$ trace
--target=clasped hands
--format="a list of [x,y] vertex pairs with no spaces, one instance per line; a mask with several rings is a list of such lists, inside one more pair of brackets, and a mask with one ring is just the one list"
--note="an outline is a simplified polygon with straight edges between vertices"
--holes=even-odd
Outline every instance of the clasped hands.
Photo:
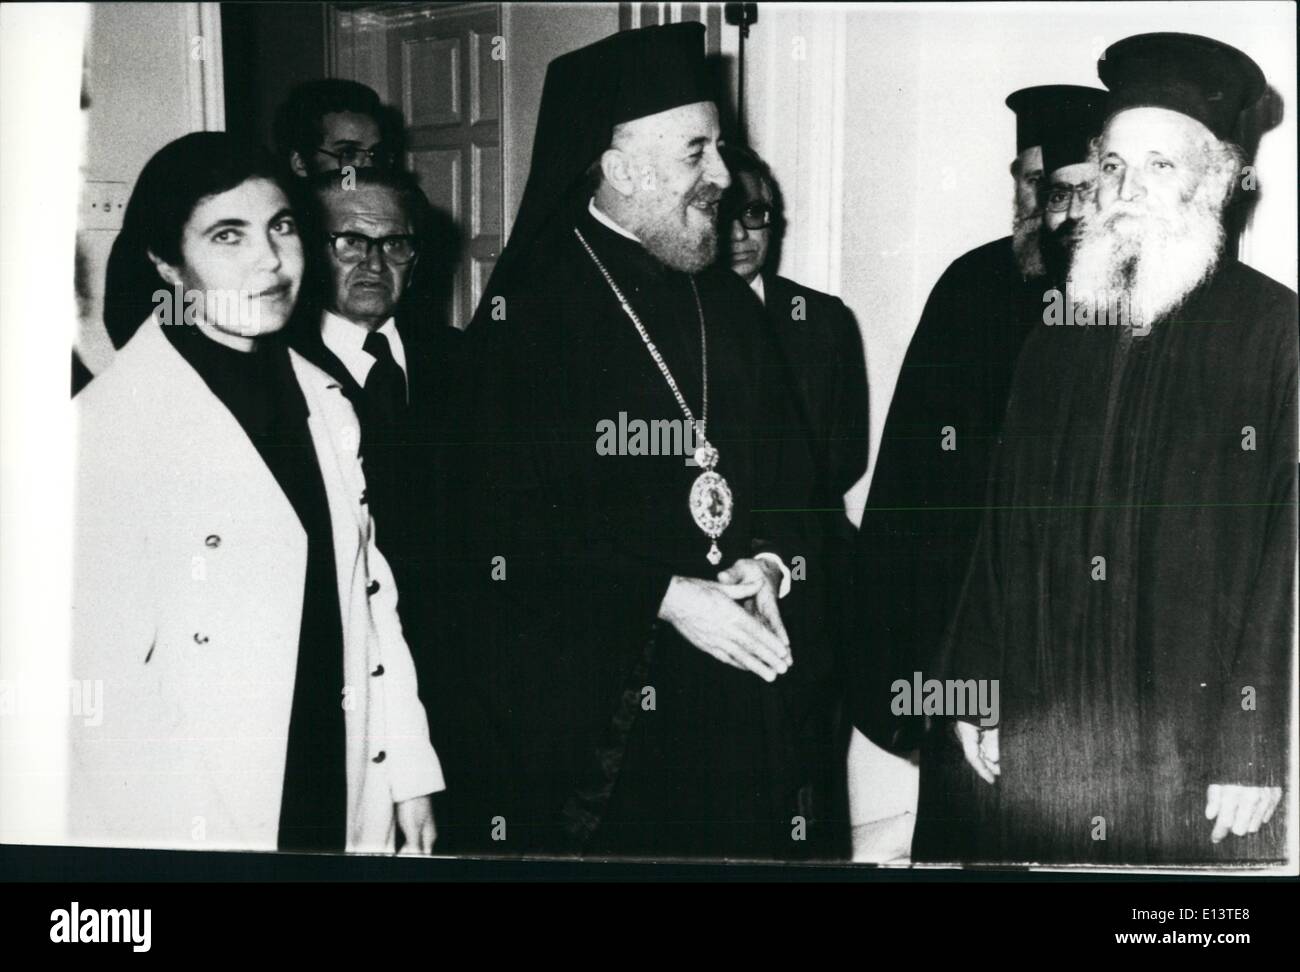
[[[1271,819],[1282,797],[1282,787],[1252,786],[1229,784],[1209,784],[1206,794],[1205,818],[1214,822],[1210,835],[1210,842],[1217,845],[1230,834],[1241,836],[1255,833]],[[998,727],[984,728],[958,720],[954,728],[967,762],[982,779],[991,784],[1001,775]]]
[[658,616],[669,623],[690,643],[719,661],[738,669],[752,672],[770,683],[787,671],[792,663],[789,638],[780,616],[778,598],[780,571],[775,565],[763,560],[743,557],[719,573],[716,581],[674,575],[661,603]]

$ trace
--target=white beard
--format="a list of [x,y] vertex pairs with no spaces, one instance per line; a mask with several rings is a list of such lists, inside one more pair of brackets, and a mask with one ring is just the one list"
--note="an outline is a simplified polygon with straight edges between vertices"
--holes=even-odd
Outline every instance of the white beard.
[[1191,292],[1212,274],[1221,255],[1225,235],[1218,207],[1208,205],[1199,192],[1169,216],[1152,212],[1143,205],[1116,200],[1107,211],[1084,221],[1080,239],[1074,250],[1068,282],[1069,299],[1076,303],[1089,303],[1095,308],[1119,305],[1127,311],[1127,321],[1139,336],[1149,332],[1150,327],[1175,310]]
[[[678,271],[694,273],[702,270],[714,263],[718,255],[718,206],[723,191],[711,183],[702,183],[683,197],[676,198],[660,193],[648,193],[636,199],[638,211],[633,229],[646,250],[663,264]],[[712,209],[706,212],[691,205],[695,200],[712,204]]]
[[697,229],[676,223],[668,218],[641,226],[638,235],[645,249],[662,263],[673,269],[689,273],[694,273],[702,270],[714,262],[717,256],[718,238],[716,225],[701,226]]

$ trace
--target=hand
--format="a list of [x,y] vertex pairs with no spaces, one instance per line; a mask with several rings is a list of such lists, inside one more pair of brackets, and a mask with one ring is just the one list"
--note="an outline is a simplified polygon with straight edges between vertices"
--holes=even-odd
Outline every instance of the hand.
[[750,585],[760,579],[764,581],[755,594],[744,602],[744,607],[753,615],[759,618],[782,642],[788,650],[790,641],[780,616],[778,591],[781,577],[779,569],[772,561],[746,558],[738,560],[730,567],[718,574],[718,581],[728,585]]
[[954,730],[962,748],[965,759],[975,772],[989,784],[993,784],[996,777],[1000,775],[999,752],[999,727],[984,729],[972,724],[957,719],[954,724]]
[[398,827],[404,839],[404,844],[398,856],[431,855],[437,834],[430,794],[398,802],[395,806]]
[[767,579],[752,579],[741,583],[731,584],[674,576],[661,603],[658,616],[671,624],[690,643],[719,661],[738,669],[752,672],[770,683],[788,670],[790,659],[788,646],[762,622],[745,611],[737,602],[756,595]]
[[1270,820],[1280,801],[1282,794],[1281,787],[1244,786],[1225,784],[1212,784],[1207,787],[1206,819],[1216,821],[1211,834],[1211,842],[1216,844],[1222,841],[1230,832],[1238,836],[1256,833],[1262,825]]

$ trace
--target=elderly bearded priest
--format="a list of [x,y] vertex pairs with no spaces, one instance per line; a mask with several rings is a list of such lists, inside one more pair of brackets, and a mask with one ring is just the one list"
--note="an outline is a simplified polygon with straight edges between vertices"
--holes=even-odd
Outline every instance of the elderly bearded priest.
[[1242,167],[1240,152],[1227,141],[1241,112],[1264,92],[1264,77],[1247,55],[1214,40],[1182,34],[1149,34],[1121,40],[1104,53],[1098,72],[1110,91],[1107,121],[1097,143],[1098,213],[1084,222],[1068,278],[1077,321],[1109,312],[1106,326],[1038,326],[1023,348],[990,481],[989,507],[952,632],[955,677],[1001,678],[1002,724],[997,730],[957,723],[968,763],[998,794],[996,815],[983,829],[982,857],[999,860],[1152,863],[1279,859],[1285,852],[1284,814],[1277,812],[1287,767],[1296,523],[1297,326],[1295,293],[1224,254],[1223,212]]
[[[448,763],[452,827],[459,846],[509,854],[526,852],[766,858],[797,852],[801,833],[793,803],[805,774],[794,743],[821,660],[811,640],[806,651],[785,611],[807,594],[806,582],[789,583],[792,557],[817,548],[800,526],[815,477],[783,361],[754,295],[734,273],[714,267],[719,201],[731,179],[720,157],[717,112],[707,85],[701,24],[679,24],[623,32],[555,60],[547,72],[528,184],[514,230],[468,332],[471,359],[455,417],[465,436],[443,459],[454,503],[448,526],[460,539],[448,590],[461,590],[441,672],[454,722]],[[598,449],[599,429],[622,414],[653,427],[680,429],[674,449]]]

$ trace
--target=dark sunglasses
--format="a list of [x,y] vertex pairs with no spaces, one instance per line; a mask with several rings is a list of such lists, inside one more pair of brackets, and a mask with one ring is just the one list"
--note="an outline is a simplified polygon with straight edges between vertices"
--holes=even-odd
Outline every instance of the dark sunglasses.
[[760,201],[755,201],[740,207],[732,208],[727,215],[728,220],[738,220],[747,230],[757,230],[769,227],[772,221],[772,208],[770,204]]

